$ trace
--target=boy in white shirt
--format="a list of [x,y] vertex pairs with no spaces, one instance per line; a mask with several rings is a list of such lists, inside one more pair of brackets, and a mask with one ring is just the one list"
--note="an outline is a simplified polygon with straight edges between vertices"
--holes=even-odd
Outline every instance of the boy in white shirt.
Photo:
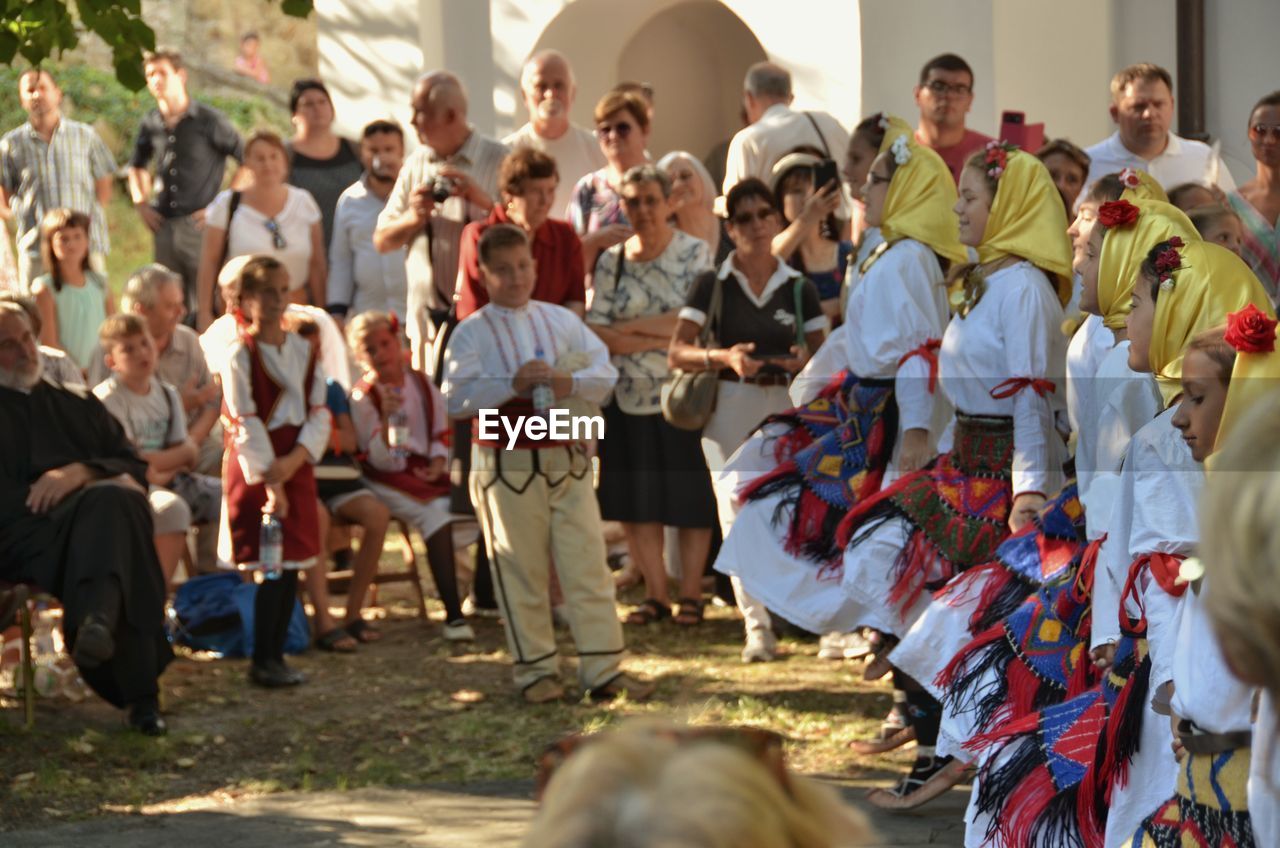
[[583,687],[593,699],[608,700],[624,693],[634,701],[649,697],[655,686],[623,673],[619,667],[624,649],[586,445],[577,438],[551,439],[546,427],[521,427],[532,420],[544,426],[567,406],[602,403],[618,378],[606,348],[574,313],[560,306],[530,300],[536,275],[527,235],[515,226],[500,224],[487,229],[479,243],[479,260],[490,302],[458,325],[446,349],[444,387],[451,417],[480,419],[473,428],[470,492],[489,548],[495,586],[514,663],[514,679],[527,703],[542,703],[562,698],[548,584],[553,557],[564,592],[566,612],[579,654],[579,675]]
[[217,479],[188,473],[198,457],[197,446],[188,436],[183,404],[176,388],[155,377],[158,353],[142,316],[131,313],[118,313],[107,318],[99,332],[100,344],[112,375],[94,388],[94,393],[121,424],[128,438],[148,465],[149,498],[155,518],[155,544],[168,588],[186,542],[186,534],[192,523],[216,522],[220,503],[220,486]]

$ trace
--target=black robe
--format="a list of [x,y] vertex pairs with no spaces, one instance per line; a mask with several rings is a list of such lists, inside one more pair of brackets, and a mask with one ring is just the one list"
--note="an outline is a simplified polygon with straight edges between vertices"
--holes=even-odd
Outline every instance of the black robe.
[[157,696],[159,674],[173,657],[164,629],[164,583],[154,546],[152,514],[146,496],[132,489],[106,481],[74,492],[46,514],[35,515],[24,505],[31,486],[44,472],[79,461],[105,477],[128,474],[146,490],[146,463],[138,457],[118,422],[90,392],[42,381],[28,394],[0,387],[0,581],[32,583],[58,598],[64,606],[64,630],[68,644],[74,645],[76,628],[90,612],[114,621],[115,657],[95,669],[80,669],[85,681],[106,700],[118,706]]

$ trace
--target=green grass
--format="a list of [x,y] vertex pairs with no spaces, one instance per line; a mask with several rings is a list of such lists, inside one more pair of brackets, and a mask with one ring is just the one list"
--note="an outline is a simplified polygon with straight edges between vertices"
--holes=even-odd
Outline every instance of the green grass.
[[[740,663],[741,621],[729,611],[711,608],[704,626],[687,630],[668,623],[646,628],[627,628],[629,671],[659,680],[657,696],[648,703],[595,704],[574,701],[529,707],[515,696],[502,630],[496,621],[475,621],[479,640],[469,649],[446,644],[436,624],[425,626],[414,615],[404,591],[383,589],[385,639],[348,656],[312,652],[292,660],[312,678],[309,684],[293,691],[261,692],[245,685],[246,662],[181,655],[161,679],[171,736],[156,742],[122,729],[119,713],[94,700],[78,705],[41,702],[35,732],[18,730],[19,706],[0,697],[0,830],[128,811],[158,812],[204,798],[232,799],[281,791],[347,790],[359,787],[532,781],[536,758],[545,745],[570,732],[596,732],[638,715],[699,723],[766,727],[785,734],[790,766],[804,773],[859,779],[902,768],[913,755],[909,748],[878,758],[859,758],[847,751],[847,741],[872,734],[891,702],[888,684],[862,682],[860,664],[818,660],[814,643],[784,639],[781,662],[746,666]],[[573,684],[572,662],[565,660],[563,679]],[[566,634],[562,634],[565,657],[573,653]]]

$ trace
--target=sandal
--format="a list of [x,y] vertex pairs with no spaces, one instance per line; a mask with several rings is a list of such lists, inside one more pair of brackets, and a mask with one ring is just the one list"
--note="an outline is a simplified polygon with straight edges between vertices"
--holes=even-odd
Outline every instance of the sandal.
[[673,619],[676,624],[687,627],[697,626],[703,623],[704,618],[705,602],[699,598],[680,598],[677,602],[677,610]]
[[646,625],[667,619],[671,617],[671,611],[669,607],[655,599],[650,598],[645,600],[631,611],[627,616],[624,623],[631,625]]
[[367,621],[363,619],[357,619],[345,624],[343,627],[350,636],[360,643],[370,643],[379,641],[383,636],[382,632]]
[[343,627],[338,626],[315,638],[316,647],[325,651],[337,653],[352,653],[356,651],[358,644],[357,640]]
[[968,770],[968,764],[950,757],[933,757],[918,757],[910,773],[891,789],[873,789],[868,794],[868,802],[879,808],[889,810],[907,810],[916,808],[938,797],[960,781]]

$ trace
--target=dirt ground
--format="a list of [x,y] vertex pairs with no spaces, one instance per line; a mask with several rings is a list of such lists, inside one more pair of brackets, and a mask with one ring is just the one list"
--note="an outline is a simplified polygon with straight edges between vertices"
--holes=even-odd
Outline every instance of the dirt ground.
[[[386,638],[349,655],[312,651],[291,660],[309,675],[310,683],[292,690],[264,691],[246,684],[246,660],[215,660],[183,652],[162,677],[163,703],[171,733],[156,741],[124,730],[121,714],[93,698],[83,703],[40,701],[35,731],[22,731],[20,704],[0,696],[0,830],[24,829],[101,816],[170,812],[212,801],[222,803],[280,793],[444,784],[457,786],[532,779],[534,759],[546,744],[569,732],[597,730],[630,716],[662,716],[697,722],[766,726],[787,736],[791,767],[808,774],[854,780],[900,771],[912,758],[910,747],[880,758],[860,758],[846,750],[846,742],[872,733],[891,703],[888,684],[862,682],[860,662],[819,660],[816,642],[785,640],[780,662],[747,666],[740,663],[741,623],[733,611],[711,607],[702,627],[687,629],[669,623],[627,628],[631,671],[659,680],[657,696],[648,704],[569,702],[530,707],[516,698],[499,621],[476,620],[477,642],[470,646],[449,645],[439,636],[440,607],[433,605],[430,625],[415,616],[406,591],[387,586],[375,611]],[[566,659],[564,679],[574,681],[572,662]],[[566,657],[573,651],[567,633],[561,633]]]

